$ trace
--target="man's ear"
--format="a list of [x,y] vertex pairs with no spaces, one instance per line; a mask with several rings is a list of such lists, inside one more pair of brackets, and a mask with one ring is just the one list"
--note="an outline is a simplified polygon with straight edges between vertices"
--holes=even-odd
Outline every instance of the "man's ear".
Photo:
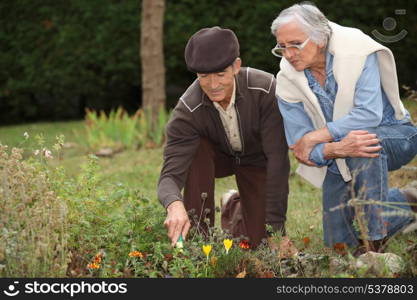
[[236,58],[233,64],[233,69],[234,75],[237,75],[239,72],[241,67],[241,63],[242,63],[241,59],[239,57],[237,58]]

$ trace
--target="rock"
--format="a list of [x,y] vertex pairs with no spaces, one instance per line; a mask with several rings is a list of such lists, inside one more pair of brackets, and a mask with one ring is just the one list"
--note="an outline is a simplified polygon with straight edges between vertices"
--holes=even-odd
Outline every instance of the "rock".
[[112,148],[102,148],[94,154],[97,156],[100,157],[112,157],[114,154],[114,152]]
[[378,253],[370,251],[361,255],[360,255],[356,261],[355,266],[358,269],[366,267],[368,271],[377,276],[381,276],[392,275],[401,273],[404,269],[405,265],[403,259],[399,256],[395,254],[391,253]]
[[113,155],[123,151],[125,149],[121,146],[116,146],[112,148],[108,147],[102,148],[98,150],[95,154],[98,157],[110,157],[110,159]]

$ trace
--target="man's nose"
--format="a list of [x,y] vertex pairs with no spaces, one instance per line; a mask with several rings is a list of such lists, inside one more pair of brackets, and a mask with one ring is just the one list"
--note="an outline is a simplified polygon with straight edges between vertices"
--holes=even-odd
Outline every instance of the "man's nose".
[[210,82],[210,88],[212,89],[216,89],[219,85],[219,81],[217,77],[218,76],[212,76]]

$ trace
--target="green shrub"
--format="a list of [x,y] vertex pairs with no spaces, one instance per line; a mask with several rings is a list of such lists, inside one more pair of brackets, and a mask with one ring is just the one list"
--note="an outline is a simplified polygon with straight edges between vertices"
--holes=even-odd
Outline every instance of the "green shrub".
[[144,147],[151,148],[161,146],[164,141],[164,133],[165,127],[170,115],[165,109],[161,107],[158,112],[158,118],[153,127],[152,125],[151,114],[150,110],[144,109],[139,109],[132,117],[122,108],[120,107],[116,110],[111,110],[108,115],[103,111],[97,112],[93,110],[87,110],[85,127],[86,131],[86,137],[85,142],[90,150],[95,151],[105,148],[110,148],[114,153],[126,149],[134,149]]
[[51,184],[47,174],[39,164],[30,163],[22,160],[22,149],[13,148],[9,154],[6,146],[0,145],[0,276],[21,277],[64,277],[67,266],[67,207],[51,188]]

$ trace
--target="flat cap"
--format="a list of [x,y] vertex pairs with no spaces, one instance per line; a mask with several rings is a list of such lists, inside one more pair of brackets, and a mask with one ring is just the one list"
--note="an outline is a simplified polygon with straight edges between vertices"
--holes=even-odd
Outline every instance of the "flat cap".
[[185,50],[185,59],[188,70],[195,73],[213,73],[222,71],[233,63],[236,58],[239,57],[239,42],[234,32],[229,29],[224,29],[216,26],[209,28],[204,28],[192,35],[187,44]]

